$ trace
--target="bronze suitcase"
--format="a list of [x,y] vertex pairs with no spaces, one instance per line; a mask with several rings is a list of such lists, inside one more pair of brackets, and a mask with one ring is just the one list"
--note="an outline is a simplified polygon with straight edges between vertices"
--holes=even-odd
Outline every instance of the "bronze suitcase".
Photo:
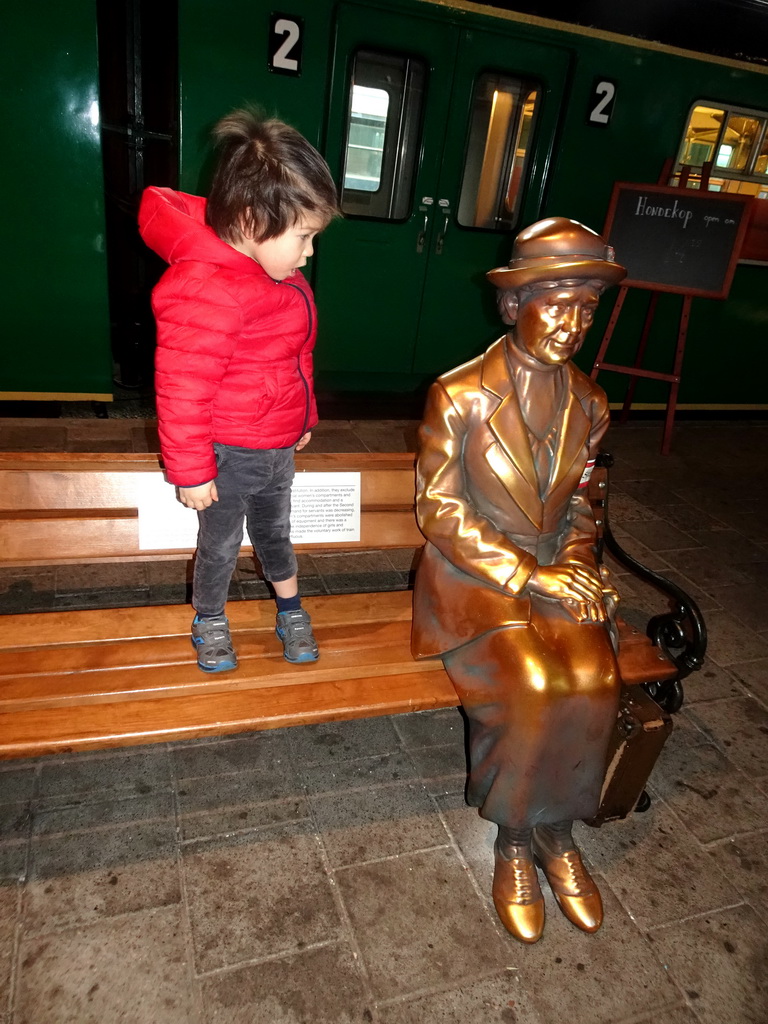
[[609,748],[608,763],[598,814],[586,823],[598,827],[608,821],[624,818],[634,810],[646,810],[650,803],[644,790],[648,779],[665,742],[672,729],[671,716],[654,702],[640,685],[622,688],[619,713]]

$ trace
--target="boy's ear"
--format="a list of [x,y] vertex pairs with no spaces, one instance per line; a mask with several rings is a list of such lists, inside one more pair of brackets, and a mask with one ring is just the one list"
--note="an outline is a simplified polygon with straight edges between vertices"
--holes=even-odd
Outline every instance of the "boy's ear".
[[513,325],[517,320],[519,305],[519,299],[516,291],[510,290],[502,290],[498,292],[498,306],[502,321],[508,325]]

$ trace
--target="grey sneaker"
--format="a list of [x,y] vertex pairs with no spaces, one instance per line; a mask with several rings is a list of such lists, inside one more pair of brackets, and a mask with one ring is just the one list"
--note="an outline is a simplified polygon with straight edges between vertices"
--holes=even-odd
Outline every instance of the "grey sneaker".
[[197,660],[199,668],[208,673],[220,672],[234,669],[237,665],[237,657],[234,651],[231,639],[228,620],[225,615],[200,620],[197,615],[192,624],[192,642],[197,651]]
[[285,659],[292,663],[299,663],[316,661],[319,656],[318,646],[312,631],[310,615],[303,609],[278,613],[276,619],[276,635],[283,642]]

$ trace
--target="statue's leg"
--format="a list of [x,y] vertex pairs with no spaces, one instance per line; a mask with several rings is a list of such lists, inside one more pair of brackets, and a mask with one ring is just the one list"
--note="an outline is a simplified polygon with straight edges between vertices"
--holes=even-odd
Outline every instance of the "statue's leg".
[[565,623],[544,622],[526,627],[495,630],[444,656],[445,667],[456,688],[469,722],[470,774],[467,793],[470,804],[480,807],[482,816],[511,828],[531,828],[539,824],[590,817],[596,813],[605,770],[606,751],[618,710],[619,686],[617,666],[607,630],[597,625],[580,625],[571,619]]
[[533,850],[545,873],[558,904],[566,917],[581,930],[591,933],[597,931],[603,921],[603,909],[599,890],[583,863],[571,833],[572,821],[564,821],[547,825],[540,825],[535,829],[533,839]]
[[519,940],[528,943],[536,942],[542,934],[544,925],[544,901],[539,884],[532,847],[532,830],[528,828],[515,829],[500,825],[494,849],[495,864],[492,894],[495,908],[500,919],[508,931]]
[[[542,614],[541,606],[534,606],[532,619],[540,636],[561,659],[573,681],[574,693],[588,694],[592,710],[581,725],[590,724],[584,737],[595,758],[585,778],[583,795],[594,809],[591,813],[584,805],[574,814],[575,808],[561,817],[549,816],[538,823],[533,835],[533,850],[546,875],[557,902],[567,919],[583,931],[596,932],[603,920],[602,900],[597,886],[587,870],[572,836],[572,820],[589,816],[597,811],[604,777],[608,741],[616,720],[620,688],[618,671],[606,631],[599,627],[578,625],[564,615]],[[563,729],[563,762],[566,766],[578,747],[572,748],[569,730]],[[567,710],[569,702],[563,701],[563,709]]]
[[543,906],[533,861],[534,851],[544,867],[561,908],[573,923],[587,930],[596,930],[602,919],[601,899],[570,837],[570,822],[596,813],[604,774],[607,745],[616,719],[619,691],[618,671],[608,632],[602,626],[577,624],[571,617],[552,615],[548,608],[545,617],[534,613],[531,626],[493,631],[444,656],[445,666],[459,694],[469,722],[470,771],[467,798],[483,815],[501,826],[495,849],[494,902],[499,916],[510,932],[525,942],[537,941],[543,926]]

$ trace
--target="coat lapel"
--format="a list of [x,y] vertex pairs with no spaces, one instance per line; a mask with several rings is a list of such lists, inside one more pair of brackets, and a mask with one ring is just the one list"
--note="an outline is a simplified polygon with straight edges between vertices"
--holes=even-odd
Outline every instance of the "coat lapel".
[[538,492],[538,484],[527,432],[515,392],[511,384],[510,373],[505,354],[506,339],[502,338],[489,349],[483,360],[482,386],[500,399],[499,404],[488,420],[488,426],[495,440],[485,452],[486,460],[493,471],[535,528],[540,529],[542,522],[542,502]]
[[[567,485],[571,491],[574,487],[572,469],[577,459],[583,459],[584,450],[589,438],[591,423],[583,408],[579,397],[575,392],[572,368],[568,366],[568,395],[561,425],[559,430],[558,445],[555,454],[552,476],[547,498],[556,498],[561,487]],[[577,469],[580,477],[583,467],[581,461]]]
[[[482,386],[499,398],[499,404],[488,420],[488,426],[495,440],[485,452],[486,461],[534,527],[541,529],[543,521],[543,503],[538,492],[538,483],[527,431],[511,380],[505,353],[506,338],[502,338],[489,349],[483,361]],[[568,365],[568,392],[558,433],[558,443],[554,459],[552,476],[545,502],[560,500],[562,489],[574,490],[573,467],[577,460],[581,460],[589,437],[591,425],[575,388],[573,369]],[[580,463],[577,468],[580,476],[582,468]]]

